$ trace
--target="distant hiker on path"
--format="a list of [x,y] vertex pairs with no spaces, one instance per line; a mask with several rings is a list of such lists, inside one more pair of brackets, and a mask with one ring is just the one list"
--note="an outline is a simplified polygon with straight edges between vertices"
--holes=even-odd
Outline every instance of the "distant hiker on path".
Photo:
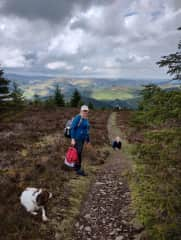
[[113,142],[112,144],[112,148],[115,150],[118,149],[120,150],[122,148],[122,144],[121,140],[119,136],[117,136]]
[[86,175],[82,169],[81,170],[82,156],[82,152],[85,141],[88,144],[90,144],[89,131],[90,125],[88,119],[88,114],[89,110],[88,106],[84,105],[82,105],[80,110],[80,114],[76,115],[71,125],[71,145],[75,147],[77,150],[79,159],[79,163],[75,165],[75,169],[78,175],[84,176]]

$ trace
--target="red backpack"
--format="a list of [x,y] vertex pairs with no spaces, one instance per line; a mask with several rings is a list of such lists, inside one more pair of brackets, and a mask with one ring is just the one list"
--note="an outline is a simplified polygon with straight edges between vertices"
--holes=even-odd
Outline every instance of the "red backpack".
[[64,160],[65,165],[69,166],[70,167],[74,167],[76,163],[77,163],[79,162],[78,157],[77,149],[74,147],[69,147],[67,153],[66,152],[65,162]]

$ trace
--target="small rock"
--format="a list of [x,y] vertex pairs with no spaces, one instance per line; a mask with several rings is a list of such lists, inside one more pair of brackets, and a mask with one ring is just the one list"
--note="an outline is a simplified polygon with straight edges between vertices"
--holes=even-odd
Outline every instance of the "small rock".
[[84,218],[89,219],[90,219],[91,215],[90,214],[86,214],[84,217]]
[[82,224],[79,229],[82,230],[84,226]]
[[101,191],[100,189],[101,194],[105,195],[107,193],[105,191],[101,189]]
[[[61,210],[60,208],[60,212],[63,213],[66,211],[63,207]],[[55,210],[57,211],[56,207]]]
[[105,211],[107,210],[103,207],[101,207],[102,212],[103,211]]
[[105,218],[104,220],[103,218],[102,223],[105,224],[106,222]]
[[122,236],[117,236],[115,240],[123,240],[125,238]]
[[116,229],[117,232],[121,232],[122,230],[122,228],[116,228]]
[[127,197],[130,196],[130,192],[125,192],[125,194],[123,194]]
[[115,230],[114,230],[108,234],[111,236],[115,235]]
[[90,226],[86,226],[85,229],[85,231],[90,232],[91,232],[91,227]]
[[124,225],[127,225],[128,224],[127,221],[123,220],[120,222]]
[[109,223],[108,226],[111,227],[112,227],[112,223]]
[[79,223],[78,221],[75,225],[75,227],[77,227],[78,229],[79,225]]
[[96,182],[95,185],[103,185],[105,183],[101,182]]

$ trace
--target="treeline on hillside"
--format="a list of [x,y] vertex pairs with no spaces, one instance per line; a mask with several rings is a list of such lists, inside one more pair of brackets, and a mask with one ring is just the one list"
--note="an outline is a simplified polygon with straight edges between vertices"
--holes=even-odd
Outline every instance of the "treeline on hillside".
[[[134,113],[130,124],[136,133],[143,135],[144,139],[141,143],[135,145],[134,153],[135,157],[135,165],[133,181],[132,185],[133,189],[133,201],[137,209],[138,218],[144,223],[150,239],[159,240],[181,240],[181,89],[169,91],[165,91],[154,85],[148,85],[141,91],[142,99],[139,106],[139,110]],[[179,50],[177,53],[162,57],[162,60],[158,63],[160,67],[165,66],[169,67],[168,73],[172,75],[177,81],[181,81],[181,53]],[[179,44],[179,49],[181,49],[181,41]]]
[[[23,92],[16,82],[12,82],[12,87],[10,87],[10,80],[9,80],[4,77],[4,73],[3,69],[0,68],[0,112],[3,112],[11,110],[20,110],[29,105],[39,106],[50,107],[78,107],[84,104],[81,95],[77,89],[74,91],[69,102],[66,102],[59,86],[60,85],[56,85],[54,91],[53,95],[46,98],[47,99],[42,99],[39,95],[35,94],[34,99],[30,101],[30,100],[25,99],[23,95]],[[93,102],[89,102],[88,104],[90,109],[94,108]]]

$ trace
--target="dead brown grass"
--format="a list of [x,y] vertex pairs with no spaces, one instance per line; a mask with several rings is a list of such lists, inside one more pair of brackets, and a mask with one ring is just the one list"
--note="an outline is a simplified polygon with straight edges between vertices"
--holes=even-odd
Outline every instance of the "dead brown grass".
[[[63,164],[65,152],[69,145],[69,140],[65,139],[63,135],[63,129],[67,120],[79,112],[77,109],[67,109],[63,108],[48,110],[37,108],[26,109],[26,110],[17,116],[11,117],[6,116],[6,119],[0,122],[0,193],[0,217],[4,220],[0,222],[0,227],[1,239],[6,240],[42,239],[47,240],[55,239],[55,236],[62,222],[65,221],[68,210],[72,205],[70,197],[73,192],[68,183],[77,179],[73,171],[67,171],[63,168]],[[20,194],[26,186],[41,187],[46,187],[49,191],[53,193],[53,198],[48,207],[48,215],[51,220],[46,224],[42,223],[40,216],[30,216],[20,205],[19,198]],[[108,142],[106,125],[109,114],[107,111],[94,111],[90,114],[91,132],[91,140],[93,148],[89,150],[85,150],[84,154],[86,162],[94,165],[102,163],[107,154],[98,150]]]

